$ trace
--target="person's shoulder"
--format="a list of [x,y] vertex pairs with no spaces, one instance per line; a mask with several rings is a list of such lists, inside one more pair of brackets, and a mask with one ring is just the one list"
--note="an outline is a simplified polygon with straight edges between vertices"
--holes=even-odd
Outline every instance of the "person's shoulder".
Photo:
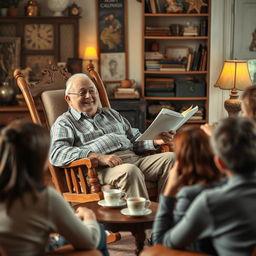
[[205,187],[200,184],[195,184],[193,185],[185,186],[181,188],[176,197],[178,198],[183,197],[190,198],[188,199],[193,199],[205,189]]

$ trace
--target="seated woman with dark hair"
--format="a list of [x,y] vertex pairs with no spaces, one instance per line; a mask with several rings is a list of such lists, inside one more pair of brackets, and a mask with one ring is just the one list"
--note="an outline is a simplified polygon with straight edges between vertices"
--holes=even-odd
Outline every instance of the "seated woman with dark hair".
[[[213,152],[210,146],[209,138],[199,127],[187,127],[182,129],[182,131],[177,134],[174,139],[174,150],[176,154],[176,163],[169,173],[169,180],[171,180],[173,175],[182,174],[178,187],[179,192],[176,195],[176,200],[175,207],[173,211],[174,218],[174,222],[177,223],[182,219],[193,200],[204,190],[221,184],[220,180],[222,175],[215,165]],[[190,247],[190,249],[201,251],[213,254],[216,254],[211,244],[210,239],[206,239],[193,243]],[[153,242],[157,243],[154,231],[153,233]]]
[[105,232],[99,225],[96,220],[95,214],[89,209],[82,207],[78,208],[75,215],[69,204],[64,200],[62,196],[51,187],[43,185],[43,174],[47,167],[47,163],[50,140],[48,132],[41,126],[25,121],[18,120],[13,122],[1,130],[0,137],[0,244],[7,255],[18,256],[43,255],[48,242],[49,234],[53,232],[61,234],[70,243],[76,248],[81,249],[94,249],[98,247],[103,251],[104,255],[108,255],[105,242]]

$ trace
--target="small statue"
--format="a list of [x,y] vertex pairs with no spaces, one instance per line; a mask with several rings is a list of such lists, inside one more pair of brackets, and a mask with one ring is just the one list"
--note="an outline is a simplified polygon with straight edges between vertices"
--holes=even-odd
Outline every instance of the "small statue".
[[32,73],[32,69],[30,67],[26,67],[26,68],[21,70],[21,72],[24,76],[26,82],[29,84],[29,76],[31,71]]
[[166,0],[167,4],[166,2],[167,6],[166,9],[166,13],[182,13],[183,11],[183,5],[179,3],[178,4],[176,0]]

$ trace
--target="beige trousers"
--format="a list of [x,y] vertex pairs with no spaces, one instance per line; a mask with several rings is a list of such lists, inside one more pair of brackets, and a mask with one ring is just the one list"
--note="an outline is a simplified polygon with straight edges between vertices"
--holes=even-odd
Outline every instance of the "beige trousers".
[[166,182],[169,170],[172,166],[174,162],[175,158],[174,153],[169,152],[156,154],[147,156],[137,156],[134,152],[130,151],[120,151],[114,153],[122,159],[124,163],[120,165],[113,167],[101,167],[97,169],[99,179],[101,184],[109,184],[121,189],[126,192],[127,196],[139,196],[147,198],[149,197],[146,187],[145,181],[157,183],[158,188],[158,192],[161,192]]

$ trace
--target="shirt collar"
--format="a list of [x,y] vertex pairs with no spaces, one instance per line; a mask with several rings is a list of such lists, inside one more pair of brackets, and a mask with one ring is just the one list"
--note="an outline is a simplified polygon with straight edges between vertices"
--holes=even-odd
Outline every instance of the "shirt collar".
[[[80,119],[83,117],[88,118],[88,115],[84,112],[82,112],[78,111],[71,107],[69,107],[69,111],[74,118],[74,119],[78,121]],[[102,108],[98,108],[96,115],[102,113]]]
[[234,176],[232,176],[232,177],[228,179],[228,185],[231,186],[236,184],[241,183],[252,181],[255,181],[256,179],[256,174],[254,171],[253,173],[249,173],[245,175],[238,174],[234,174]]

